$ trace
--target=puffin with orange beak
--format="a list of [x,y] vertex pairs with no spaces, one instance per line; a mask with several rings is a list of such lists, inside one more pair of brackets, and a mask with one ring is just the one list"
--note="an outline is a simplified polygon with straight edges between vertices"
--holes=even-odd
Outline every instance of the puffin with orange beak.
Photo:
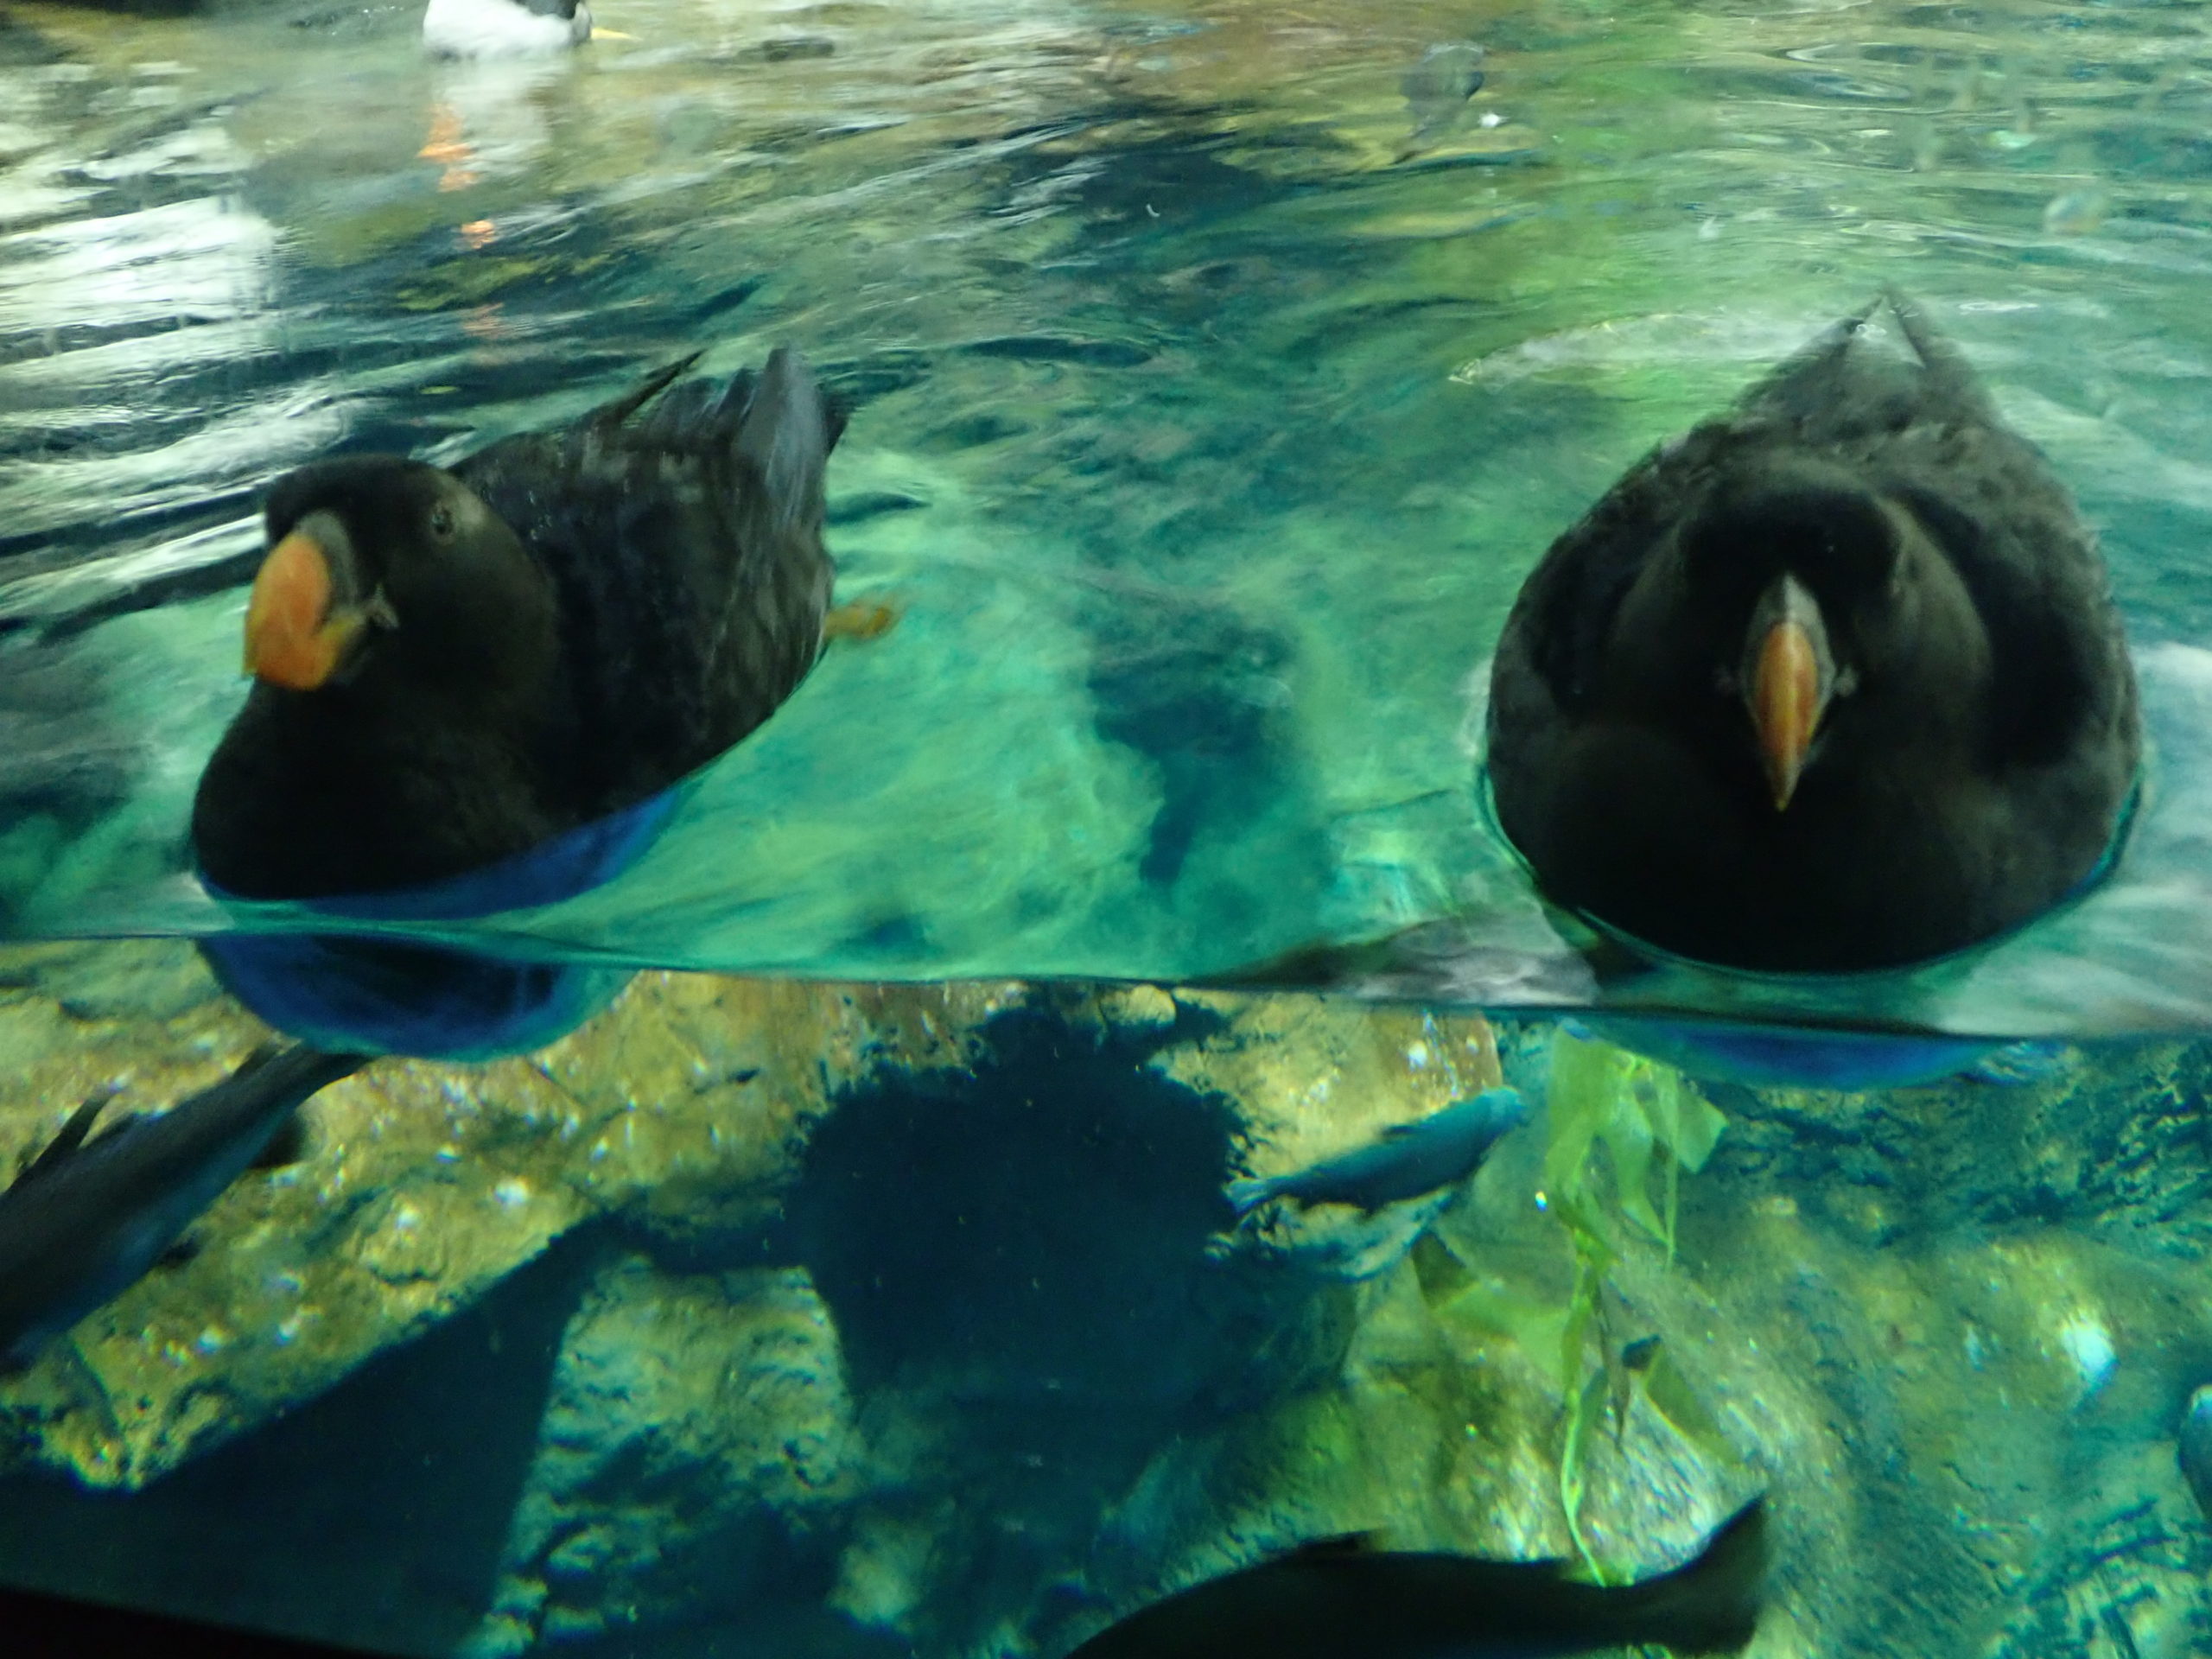
[[[799,685],[820,650],[834,573],[823,542],[824,465],[844,421],[789,348],[726,381],[679,380],[690,358],[569,426],[505,438],[448,469],[389,454],[316,461],[276,481],[264,505],[269,550],[247,600],[242,665],[256,683],[201,775],[191,825],[200,871],[218,892],[256,899],[304,899],[411,891],[507,861],[651,800],[754,730]],[[515,905],[545,900],[526,871],[510,887]]]
[[1873,308],[1845,321],[1750,391],[1735,409],[1647,456],[1553,546],[1523,586],[1491,666],[1487,768],[1498,821],[1548,897],[1630,940],[1716,964],[1765,971],[1841,972],[1899,966],[1946,954],[2017,927],[2076,892],[2109,861],[2135,784],[2141,744],[2133,670],[2094,541],[2041,453],[2003,425],[1966,363],[1901,296],[1885,296],[1900,346],[1872,338]]

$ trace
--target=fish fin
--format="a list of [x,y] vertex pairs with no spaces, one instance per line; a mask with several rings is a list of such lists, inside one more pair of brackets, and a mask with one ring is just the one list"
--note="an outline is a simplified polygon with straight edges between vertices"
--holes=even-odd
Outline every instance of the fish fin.
[[824,498],[823,477],[828,453],[838,433],[804,357],[791,346],[779,346],[772,352],[757,379],[734,442],[735,453],[751,464],[766,489],[769,518],[779,528],[821,517]]
[[1393,1123],[1385,1127],[1377,1139],[1385,1141],[1402,1137],[1411,1133],[1428,1121],[1425,1118]]
[[307,1128],[304,1120],[296,1112],[278,1126],[261,1151],[248,1166],[249,1170],[266,1172],[279,1169],[303,1161],[307,1156]]
[[234,1086],[243,1079],[253,1079],[257,1094],[272,1106],[289,1098],[290,1104],[271,1129],[266,1141],[247,1166],[248,1170],[269,1172],[303,1161],[308,1154],[308,1128],[299,1109],[319,1090],[364,1068],[372,1056],[318,1049],[305,1044],[287,1046],[270,1043],[253,1052],[224,1086]]
[[704,353],[702,349],[690,353],[653,372],[639,386],[597,408],[584,417],[583,425],[591,429],[604,429],[619,426],[698,362]]
[[250,1075],[267,1072],[261,1084],[273,1095],[296,1094],[296,1104],[302,1103],[324,1087],[346,1077],[368,1065],[374,1056],[319,1049],[305,1044],[290,1045],[271,1042],[253,1052],[232,1075],[232,1084]]
[[1262,1205],[1276,1195],[1275,1184],[1271,1179],[1243,1178],[1230,1181],[1226,1190],[1228,1198],[1240,1223]]
[[1619,1592],[1625,1611],[1633,1598],[1633,1642],[1661,1644],[1681,1655],[1737,1653],[1751,1642],[1758,1621],[1770,1553],[1764,1497],[1753,1499],[1712,1534],[1701,1553],[1682,1567]]
[[113,1096],[111,1090],[90,1096],[76,1109],[60,1131],[50,1140],[17,1178],[17,1185],[50,1173],[67,1161],[85,1140],[98,1116]]

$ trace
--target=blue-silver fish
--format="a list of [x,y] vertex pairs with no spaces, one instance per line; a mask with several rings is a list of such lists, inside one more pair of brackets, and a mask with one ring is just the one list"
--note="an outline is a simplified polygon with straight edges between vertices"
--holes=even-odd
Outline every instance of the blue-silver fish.
[[1720,1529],[1697,1558],[1680,1568],[1635,1585],[1606,1586],[1569,1579],[1563,1560],[1502,1562],[1439,1553],[1369,1550],[1357,1537],[1313,1544],[1285,1557],[1198,1584],[1126,1618],[1079,1646],[1069,1659],[1541,1659],[1652,1643],[1681,1655],[1735,1653],[1748,1643],[1758,1624],[1768,1555],[1763,1503],[1755,1500]]
[[271,1045],[254,1052],[231,1077],[156,1115],[140,1116],[94,1139],[86,1138],[107,1097],[88,1100],[0,1198],[0,1370],[18,1370],[34,1361],[47,1344],[136,1282],[178,1242],[190,1224],[264,1152],[299,1106],[317,1090],[365,1065],[365,1057]]
[[1237,1179],[1227,1191],[1239,1221],[1271,1199],[1288,1198],[1302,1207],[1327,1203],[1354,1205],[1368,1213],[1458,1184],[1471,1176],[1499,1139],[1528,1119],[1529,1108],[1516,1090],[1499,1087],[1454,1103],[1425,1118],[1389,1127],[1377,1141],[1297,1172],[1272,1177]]

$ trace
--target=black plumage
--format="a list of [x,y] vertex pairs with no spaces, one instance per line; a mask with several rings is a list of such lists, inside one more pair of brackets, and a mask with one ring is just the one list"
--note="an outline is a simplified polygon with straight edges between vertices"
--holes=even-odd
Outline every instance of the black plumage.
[[351,456],[308,465],[276,481],[265,504],[270,556],[249,610],[248,659],[257,683],[202,773],[192,832],[201,870],[217,887],[249,898],[299,899],[412,887],[485,866],[652,797],[747,736],[796,689],[817,658],[833,569],[822,542],[824,462],[843,425],[796,353],[779,348],[760,373],[676,384],[690,359],[569,426],[499,441],[448,471],[393,456]]
[[2134,783],[2140,747],[2137,685],[2094,539],[2040,452],[2002,424],[1968,366],[1909,302],[1890,296],[1904,351],[1885,350],[1865,329],[1876,308],[1847,320],[1751,390],[1737,408],[1647,456],[1552,547],[1520,593],[1493,664],[1487,762],[1497,818],[1552,899],[1649,943],[1696,959],[1762,970],[1843,971],[1908,964],[1986,939],[2039,914],[2093,876],[2107,854]]

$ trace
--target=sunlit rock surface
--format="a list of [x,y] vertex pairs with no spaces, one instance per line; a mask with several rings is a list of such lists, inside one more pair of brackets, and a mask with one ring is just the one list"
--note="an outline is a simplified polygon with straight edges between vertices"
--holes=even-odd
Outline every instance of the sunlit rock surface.
[[[957,1061],[968,1028],[1007,994],[986,987],[908,994],[890,1008],[874,991],[646,974],[601,1019],[536,1056],[461,1070],[388,1059],[321,1093],[304,1109],[308,1132],[303,1161],[239,1181],[202,1222],[192,1260],[156,1272],[87,1320],[0,1398],[28,1456],[102,1485],[138,1485],[292,1402],[315,1395],[380,1350],[450,1314],[586,1217],[617,1214],[667,1233],[756,1218],[772,1208],[810,1121],[827,1108],[830,1090],[890,1058],[909,1065]],[[188,946],[30,947],[8,952],[0,1000],[0,1153],[20,1166],[59,1127],[76,1102],[108,1085],[124,1085],[112,1111],[162,1107],[222,1076],[268,1033],[216,989]]]
[[673,1275],[632,1255],[607,1262],[569,1325],[540,1431],[539,1451],[507,1545],[512,1570],[471,1652],[520,1652],[536,1642],[696,1620],[717,1608],[741,1618],[753,1604],[791,1600],[785,1580],[793,1560],[822,1534],[843,1535],[873,1474],[827,1308],[798,1268]]

